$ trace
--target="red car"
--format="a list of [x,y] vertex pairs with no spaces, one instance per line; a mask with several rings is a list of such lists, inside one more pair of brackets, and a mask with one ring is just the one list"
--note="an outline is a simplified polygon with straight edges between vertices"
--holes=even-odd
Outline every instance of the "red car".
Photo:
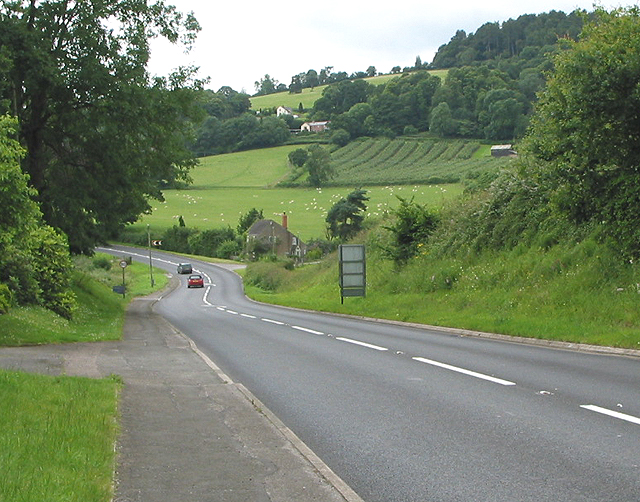
[[194,274],[189,276],[188,280],[187,285],[188,288],[195,287],[200,287],[200,288],[204,287],[204,281],[202,275],[196,274]]

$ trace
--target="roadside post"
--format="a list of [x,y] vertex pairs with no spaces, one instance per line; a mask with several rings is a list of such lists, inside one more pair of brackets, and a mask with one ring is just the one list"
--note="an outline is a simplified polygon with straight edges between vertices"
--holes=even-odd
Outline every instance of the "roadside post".
[[344,304],[344,297],[365,296],[366,284],[366,266],[365,245],[340,245],[338,250],[339,256],[339,279],[341,294],[341,303]]
[[153,269],[152,263],[151,244],[150,230],[150,226],[148,223],[147,225],[148,243],[149,261],[150,283],[152,288],[154,286]]
[[[121,293],[124,300],[125,296],[126,289],[125,282],[125,270],[128,265],[128,262],[124,259],[123,259],[119,262],[121,269],[122,267],[122,280]],[[114,291],[118,292],[115,287],[114,286]]]

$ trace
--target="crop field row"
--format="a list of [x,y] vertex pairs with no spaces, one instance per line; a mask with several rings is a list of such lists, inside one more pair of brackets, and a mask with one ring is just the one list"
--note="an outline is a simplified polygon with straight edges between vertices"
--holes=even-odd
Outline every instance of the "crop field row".
[[454,183],[464,179],[467,173],[488,167],[504,164],[509,160],[474,155],[481,147],[480,143],[461,140],[421,140],[401,138],[397,139],[368,139],[352,142],[332,154],[332,163],[337,175],[331,182],[335,185],[436,183]]

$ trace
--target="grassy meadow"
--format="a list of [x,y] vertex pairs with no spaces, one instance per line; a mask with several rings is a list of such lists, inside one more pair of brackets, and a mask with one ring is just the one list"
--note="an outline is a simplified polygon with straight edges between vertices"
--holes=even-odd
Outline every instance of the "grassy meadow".
[[[310,88],[303,89],[302,93],[296,94],[292,94],[287,91],[267,95],[255,96],[250,98],[253,111],[281,106],[285,106],[297,110],[301,102],[305,110],[311,109],[316,100],[321,97],[326,85],[322,85],[312,89]],[[367,82],[373,85],[379,85],[387,82],[393,78],[401,76],[401,74],[385,74],[374,77],[363,79]],[[431,73],[444,79],[448,70],[433,70]]]
[[133,232],[144,233],[148,223],[154,239],[160,236],[166,229],[178,224],[178,217],[182,216],[187,226],[203,230],[225,226],[236,227],[240,216],[247,213],[251,208],[262,209],[265,217],[279,222],[284,211],[289,215],[289,228],[302,239],[325,238],[325,218],[332,205],[355,188],[363,187],[369,190],[368,217],[374,218],[382,216],[390,207],[396,207],[398,203],[397,196],[412,198],[418,203],[439,206],[447,200],[460,194],[462,190],[461,184],[417,184],[397,186],[377,184],[367,185],[364,170],[360,179],[353,178],[341,186],[316,189],[307,187],[293,188],[282,188],[275,185],[290,172],[287,158],[288,152],[301,147],[296,144],[272,148],[201,158],[200,163],[192,172],[193,184],[185,190],[165,190],[165,202],[154,202],[152,214],[146,215],[132,227]]

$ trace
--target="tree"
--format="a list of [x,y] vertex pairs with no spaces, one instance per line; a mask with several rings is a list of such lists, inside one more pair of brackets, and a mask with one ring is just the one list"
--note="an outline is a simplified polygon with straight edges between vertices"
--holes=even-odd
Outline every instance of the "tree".
[[362,229],[362,225],[364,218],[363,214],[367,207],[366,203],[370,198],[366,196],[367,190],[361,189],[355,189],[346,198],[342,198],[331,207],[326,217],[327,229],[327,234],[330,239],[338,239],[342,241],[346,241],[354,236]]
[[278,81],[266,73],[265,76],[258,81],[254,83],[257,96],[258,95],[265,95],[275,93],[278,85]]
[[401,205],[393,211],[393,221],[391,225],[383,227],[391,233],[391,245],[385,249],[385,253],[399,265],[404,263],[418,254],[420,248],[427,243],[429,237],[436,228],[438,221],[437,215],[424,205],[419,205],[412,200],[407,200],[397,195]]
[[308,159],[309,153],[307,149],[299,148],[288,154],[288,159],[290,163],[294,166],[299,168],[303,166]]
[[433,109],[430,120],[429,130],[438,136],[443,137],[447,137],[453,135],[456,130],[456,124],[452,117],[451,111],[449,106],[446,102],[442,102]]
[[598,221],[604,231],[615,238],[625,253],[640,257],[640,219],[637,208],[640,204],[640,95],[640,9],[636,6],[606,11],[600,7],[595,10],[593,20],[585,24],[579,42],[565,41],[567,50],[561,51],[554,59],[554,70],[543,93],[523,148],[548,164],[535,175],[557,180],[557,205],[578,222]]
[[257,221],[264,218],[262,209],[258,210],[255,208],[253,208],[246,213],[246,214],[241,216],[238,223],[237,230],[237,235],[241,236]]
[[149,198],[163,199],[159,186],[171,180],[189,180],[188,171],[196,163],[186,146],[192,135],[192,123],[201,118],[202,109],[196,105],[195,92],[201,85],[191,79],[195,69],[183,68],[167,78],[150,78],[145,69],[149,56],[149,38],[158,36],[189,45],[200,27],[192,16],[184,16],[160,0],[153,4],[112,0],[85,2],[69,2],[58,0],[28,1],[3,2],[0,8],[0,43],[4,62],[0,67],[0,100],[20,121],[19,139],[27,150],[21,166],[29,175],[29,182],[37,191],[37,198],[46,222],[68,234],[70,248],[76,252],[91,252],[97,243],[106,239],[150,209]]
[[17,120],[3,115],[0,119],[0,207],[5,208],[0,214],[0,282],[13,292],[13,296],[20,304],[34,304],[41,305],[66,318],[70,318],[75,307],[75,297],[70,287],[71,267],[66,239],[52,228],[43,223],[41,213],[33,199],[36,195],[35,190],[28,185],[28,176],[20,169],[20,160],[25,152],[14,138],[17,131]]
[[309,175],[308,179],[311,186],[316,187],[320,187],[335,175],[334,171],[331,165],[331,160],[330,153],[324,148],[319,145],[313,145],[308,148],[309,154],[304,166]]

